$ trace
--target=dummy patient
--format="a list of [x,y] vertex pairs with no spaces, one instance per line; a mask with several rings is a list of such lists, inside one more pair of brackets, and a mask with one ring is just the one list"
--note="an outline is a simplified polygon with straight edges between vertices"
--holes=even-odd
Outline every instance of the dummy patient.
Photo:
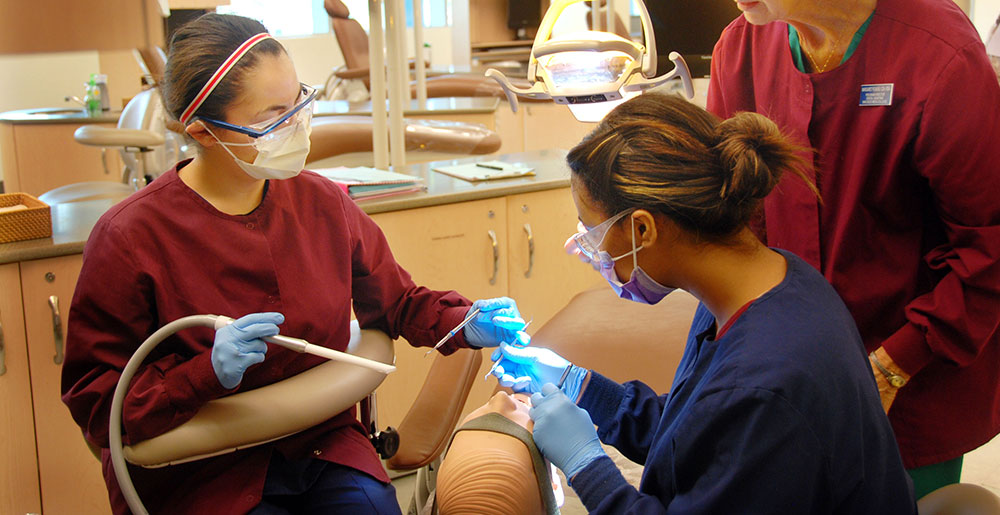
[[525,515],[557,513],[564,499],[561,486],[552,466],[545,461],[535,446],[531,437],[533,423],[529,418],[530,398],[523,394],[511,395],[501,391],[495,394],[486,404],[472,412],[461,422],[437,474],[436,508],[440,515],[467,514],[502,515],[510,514]]

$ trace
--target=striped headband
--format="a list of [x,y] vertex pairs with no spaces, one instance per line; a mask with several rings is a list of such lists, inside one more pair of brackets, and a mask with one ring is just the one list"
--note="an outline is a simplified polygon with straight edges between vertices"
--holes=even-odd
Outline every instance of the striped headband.
[[180,116],[179,121],[186,126],[191,120],[194,114],[238,61],[257,44],[267,39],[274,39],[267,33],[261,33],[251,37],[239,46],[219,67]]

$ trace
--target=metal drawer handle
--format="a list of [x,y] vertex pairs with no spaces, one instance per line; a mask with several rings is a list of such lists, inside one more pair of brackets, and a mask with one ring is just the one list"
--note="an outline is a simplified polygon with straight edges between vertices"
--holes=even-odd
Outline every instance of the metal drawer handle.
[[60,365],[63,363],[64,355],[64,344],[63,333],[61,325],[61,317],[59,307],[59,300],[57,296],[53,295],[48,298],[49,306],[52,312],[53,331],[55,344],[55,349],[56,353],[53,360],[55,364]]
[[529,263],[528,268],[524,274],[525,278],[530,278],[531,273],[533,268],[533,264],[534,248],[535,247],[532,230],[530,224],[526,223],[524,225],[524,230],[527,235],[529,255]]
[[0,377],[6,373],[5,356],[5,347],[3,329],[2,324],[0,324]]
[[498,243],[495,231],[493,230],[488,230],[488,236],[491,240],[492,244],[493,262],[493,272],[492,276],[489,281],[489,284],[494,285],[496,281],[499,269],[499,254]]

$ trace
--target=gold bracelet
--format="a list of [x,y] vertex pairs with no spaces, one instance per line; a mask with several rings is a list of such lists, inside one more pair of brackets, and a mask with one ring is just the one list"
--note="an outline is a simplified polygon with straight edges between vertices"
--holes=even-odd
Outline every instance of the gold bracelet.
[[874,351],[869,354],[869,357],[886,379],[890,385],[896,388],[899,388],[906,384],[906,379],[900,375],[892,372],[885,367],[878,359]]

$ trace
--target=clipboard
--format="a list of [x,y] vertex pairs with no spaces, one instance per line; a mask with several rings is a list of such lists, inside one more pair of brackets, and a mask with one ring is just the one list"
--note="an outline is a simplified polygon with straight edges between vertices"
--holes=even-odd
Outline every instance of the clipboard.
[[433,171],[471,182],[477,182],[531,176],[535,175],[533,168],[519,163],[511,163],[495,160],[482,162],[436,167]]

